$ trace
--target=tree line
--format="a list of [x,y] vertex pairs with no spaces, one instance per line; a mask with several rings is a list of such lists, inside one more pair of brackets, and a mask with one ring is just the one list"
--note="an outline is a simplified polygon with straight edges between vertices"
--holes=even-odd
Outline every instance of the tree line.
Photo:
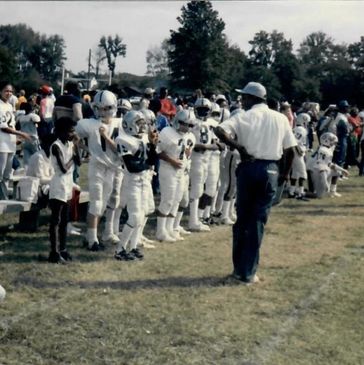
[[[209,1],[199,1],[193,0],[184,5],[177,19],[179,23],[178,29],[170,31],[170,36],[159,45],[148,49],[146,53],[147,69],[145,77],[136,77],[115,72],[117,56],[125,57],[127,49],[120,36],[102,36],[93,54],[92,63],[88,65],[92,75],[108,77],[100,74],[100,66],[105,60],[115,83],[124,85],[127,79],[137,84],[129,86],[143,87],[148,83],[167,84],[172,90],[189,93],[198,87],[206,92],[228,92],[253,80],[264,84],[272,98],[293,101],[315,101],[327,105],[345,97],[352,104],[363,106],[364,94],[364,36],[358,36],[358,42],[350,44],[338,44],[328,35],[320,31],[309,34],[295,51],[291,40],[285,38],[284,34],[276,30],[270,33],[263,30],[256,33],[250,41],[250,50],[246,53],[235,44],[230,44],[224,32],[225,23]],[[65,42],[62,36],[39,34],[24,24],[0,26],[0,79],[12,80],[15,85],[30,91],[45,82],[55,85],[59,83],[65,60]],[[79,75],[86,77],[86,70]]]

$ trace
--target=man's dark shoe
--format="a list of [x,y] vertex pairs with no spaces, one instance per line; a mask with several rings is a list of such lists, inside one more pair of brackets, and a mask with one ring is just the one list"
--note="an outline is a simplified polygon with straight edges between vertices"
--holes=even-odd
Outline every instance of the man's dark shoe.
[[61,250],[60,255],[64,260],[68,261],[72,261],[72,257],[68,251],[62,251]]
[[67,263],[65,259],[57,252],[50,251],[52,252],[49,253],[48,262],[51,263],[61,264],[65,264]]

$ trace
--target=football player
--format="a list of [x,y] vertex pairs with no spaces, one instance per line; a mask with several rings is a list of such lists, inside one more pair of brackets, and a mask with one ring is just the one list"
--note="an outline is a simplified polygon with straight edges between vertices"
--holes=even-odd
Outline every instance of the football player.
[[[292,167],[288,197],[293,198],[300,200],[306,200],[304,190],[304,184],[307,179],[307,171],[305,161],[305,155],[307,147],[307,127],[311,120],[310,114],[305,113],[300,113],[297,117],[295,127],[293,128],[293,132],[297,141],[297,145],[294,151],[294,157]],[[298,179],[298,187],[296,191],[296,183]]]
[[88,249],[92,251],[97,251],[103,248],[102,244],[100,245],[97,235],[97,230],[99,219],[103,214],[112,191],[115,174],[121,171],[122,167],[118,156],[115,150],[107,140],[115,140],[119,133],[121,126],[121,119],[114,118],[117,110],[117,101],[115,96],[111,91],[104,90],[97,93],[94,98],[92,106],[96,118],[79,120],[75,129],[80,138],[88,138],[88,147],[91,155],[88,167],[88,175],[90,202],[89,204],[87,237]]
[[200,210],[200,215],[208,205],[211,205],[212,201],[212,197],[204,193],[204,185],[205,185],[208,173],[209,162],[211,155],[211,151],[215,151],[219,149],[214,139],[214,135],[211,131],[209,118],[211,110],[211,102],[205,98],[198,98],[195,103],[195,112],[197,119],[196,125],[192,130],[196,139],[196,144],[192,152],[191,161],[191,167],[190,178],[191,182],[190,197],[189,229],[195,231],[208,231],[210,230],[209,226],[199,221],[199,208]]
[[339,197],[342,195],[337,192],[337,181],[340,174],[347,176],[349,172],[338,165],[332,162],[334,150],[338,141],[337,137],[332,132],[326,132],[320,136],[320,145],[316,152],[312,155],[311,168],[314,187],[316,192],[317,198],[321,198],[328,194],[332,197]]
[[178,112],[173,120],[173,127],[165,127],[160,133],[158,147],[158,155],[160,159],[160,170],[159,168],[161,198],[157,213],[157,227],[156,238],[160,241],[165,241],[172,242],[183,239],[179,234],[179,230],[174,230],[174,224],[177,214],[179,205],[183,197],[184,187],[186,181],[184,177],[187,166],[187,162],[186,147],[190,155],[193,141],[186,140],[184,136],[195,124],[195,118],[193,110],[186,109]]
[[[141,236],[146,214],[149,209],[148,204],[143,200],[145,196],[142,191],[145,189],[145,184],[150,184],[150,171],[155,163],[157,156],[156,150],[157,136],[151,133],[147,134],[147,125],[143,113],[133,110],[125,114],[123,121],[123,128],[125,133],[120,135],[116,140],[118,152],[122,159],[125,166],[124,178],[121,195],[126,205],[128,213],[128,219],[120,235],[120,240],[114,257],[118,260],[127,260],[142,259],[143,255],[137,246]],[[127,246],[130,240],[130,249],[128,253]]]

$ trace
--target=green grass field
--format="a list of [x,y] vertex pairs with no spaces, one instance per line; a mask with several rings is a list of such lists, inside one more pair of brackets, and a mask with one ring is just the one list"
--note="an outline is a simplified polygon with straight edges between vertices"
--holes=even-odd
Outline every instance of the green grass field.
[[[224,226],[215,227],[211,232],[195,234],[182,242],[158,244],[157,249],[145,251],[145,260],[136,262],[117,262],[113,257],[113,246],[101,253],[91,253],[82,248],[81,239],[71,238],[68,245],[75,260],[68,266],[48,264],[45,260],[48,253],[47,210],[42,217],[45,224],[34,234],[18,233],[14,230],[6,230],[7,225],[16,222],[17,216],[1,217],[2,232],[0,237],[0,282],[7,290],[7,299],[0,304],[0,364],[77,364],[160,365],[169,364],[304,365],[322,364],[353,365],[364,364],[364,254],[363,225],[364,207],[364,178],[352,177],[339,186],[342,198],[305,201],[285,200],[282,205],[273,208],[267,227],[261,254],[259,275],[264,281],[254,286],[223,286],[223,280],[231,271],[231,228]],[[150,219],[150,231],[157,221]]]

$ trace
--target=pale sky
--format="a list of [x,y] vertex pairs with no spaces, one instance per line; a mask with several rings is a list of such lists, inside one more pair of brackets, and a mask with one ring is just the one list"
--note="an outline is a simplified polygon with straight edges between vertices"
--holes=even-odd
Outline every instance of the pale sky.
[[[105,36],[119,34],[127,46],[126,58],[119,58],[115,72],[127,72],[143,76],[146,72],[146,51],[153,46],[159,46],[163,40],[169,36],[171,30],[176,30],[179,26],[177,19],[186,1],[79,1],[66,2],[62,1],[13,1],[0,1],[1,12],[0,25],[23,23],[29,25],[34,31],[49,35],[56,34],[63,36],[66,46],[66,68],[76,72],[83,70],[87,72],[87,61],[89,49],[95,49],[101,36]],[[349,43],[358,42],[364,33],[363,21],[364,1],[311,1],[307,0],[287,1],[212,1],[213,7],[226,24],[225,32],[231,44],[236,44],[246,53],[250,50],[248,41],[253,39],[255,33],[261,30],[269,32],[276,30],[284,33],[286,39],[292,39],[295,50],[307,35],[315,31],[323,31],[333,38],[336,43]]]

